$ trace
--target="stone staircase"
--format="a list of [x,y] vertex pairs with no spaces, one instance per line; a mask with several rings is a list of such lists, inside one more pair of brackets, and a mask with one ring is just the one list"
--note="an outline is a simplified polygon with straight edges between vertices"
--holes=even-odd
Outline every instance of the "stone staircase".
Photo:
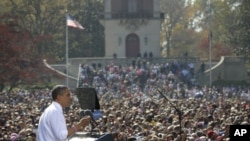
[[[197,83],[201,85],[209,85],[210,83],[210,76],[212,82],[219,80],[229,80],[229,81],[233,80],[237,81],[239,80],[243,80],[247,79],[247,71],[245,65],[245,61],[243,57],[224,57],[224,55],[218,63],[213,63],[212,68],[209,68],[209,66],[207,62],[206,68],[207,68],[203,74],[199,74],[197,73],[196,78]],[[139,59],[141,60],[130,58],[129,59],[123,58],[119,58],[115,59],[111,58],[71,58],[70,60],[69,58],[68,71],[68,76],[69,74],[68,81],[69,87],[73,89],[77,88],[78,80],[79,68],[80,64],[87,64],[91,65],[94,63],[98,64],[98,63],[102,64],[102,66],[113,63],[117,65],[122,64],[131,64],[132,60],[141,61],[150,61],[150,63],[164,63],[168,61],[170,62],[174,60],[178,60],[178,58],[173,59],[159,58],[155,58],[152,60],[148,59],[148,60]],[[45,59],[44,63],[47,67],[54,71],[55,71],[65,77],[65,80],[56,80],[59,82],[57,83],[66,84],[65,64],[50,65],[48,65]],[[197,72],[199,72],[199,65],[201,64],[199,60],[191,58],[193,59],[187,61],[192,62],[196,64],[195,67],[195,72]]]

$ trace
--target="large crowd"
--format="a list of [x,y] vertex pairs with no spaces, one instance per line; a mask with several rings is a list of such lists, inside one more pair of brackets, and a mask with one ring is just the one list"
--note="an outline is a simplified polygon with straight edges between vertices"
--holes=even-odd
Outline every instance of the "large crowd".
[[[101,109],[102,117],[96,120],[98,124],[94,127],[94,131],[102,134],[108,133],[112,135],[115,141],[130,141],[134,140],[141,141],[176,141],[180,140],[185,141],[222,141],[229,140],[229,129],[230,125],[249,124],[250,120],[250,91],[249,87],[237,86],[220,87],[218,86],[199,86],[195,81],[195,73],[194,64],[190,63],[189,64],[176,61],[163,64],[152,64],[148,63],[121,65],[111,64],[106,66],[82,64],[80,70],[78,87],[93,87],[96,89]],[[0,140],[8,140],[15,141],[19,140],[34,141],[39,118],[43,111],[52,101],[49,89],[37,90],[16,90],[8,94],[5,92],[0,93]],[[80,120],[81,116],[81,109],[73,90],[72,92],[73,100],[70,108],[64,110],[65,115],[67,122],[67,126],[70,127]],[[86,132],[92,130],[90,126],[85,129]]]

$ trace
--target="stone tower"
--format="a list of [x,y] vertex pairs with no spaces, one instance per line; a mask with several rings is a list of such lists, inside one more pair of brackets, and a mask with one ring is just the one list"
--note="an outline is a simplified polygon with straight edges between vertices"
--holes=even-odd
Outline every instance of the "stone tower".
[[146,54],[148,57],[150,54],[154,57],[160,57],[161,52],[160,39],[160,34],[161,24],[163,17],[160,11],[160,0],[104,0],[104,13],[103,17],[101,21],[105,29],[105,57],[113,57],[115,53],[117,57],[121,58],[134,57],[138,57],[138,55],[144,56]]

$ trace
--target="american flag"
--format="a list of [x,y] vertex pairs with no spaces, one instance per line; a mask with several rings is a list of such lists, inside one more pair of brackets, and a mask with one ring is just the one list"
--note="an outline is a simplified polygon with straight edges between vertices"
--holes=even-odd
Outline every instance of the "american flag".
[[67,21],[67,26],[76,28],[84,30],[84,28],[78,21],[74,20],[73,21],[73,17],[72,19],[70,15],[66,15]]

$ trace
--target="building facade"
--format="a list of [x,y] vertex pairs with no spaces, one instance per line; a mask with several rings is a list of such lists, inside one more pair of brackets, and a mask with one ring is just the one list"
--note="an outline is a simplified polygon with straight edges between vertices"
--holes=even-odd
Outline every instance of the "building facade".
[[161,23],[163,18],[163,16],[160,11],[160,0],[104,0],[104,13],[103,17],[101,21],[105,29],[104,33],[105,35],[105,57],[114,57],[114,55],[120,58],[136,57],[141,56],[147,56],[160,57],[161,53],[160,38]]

